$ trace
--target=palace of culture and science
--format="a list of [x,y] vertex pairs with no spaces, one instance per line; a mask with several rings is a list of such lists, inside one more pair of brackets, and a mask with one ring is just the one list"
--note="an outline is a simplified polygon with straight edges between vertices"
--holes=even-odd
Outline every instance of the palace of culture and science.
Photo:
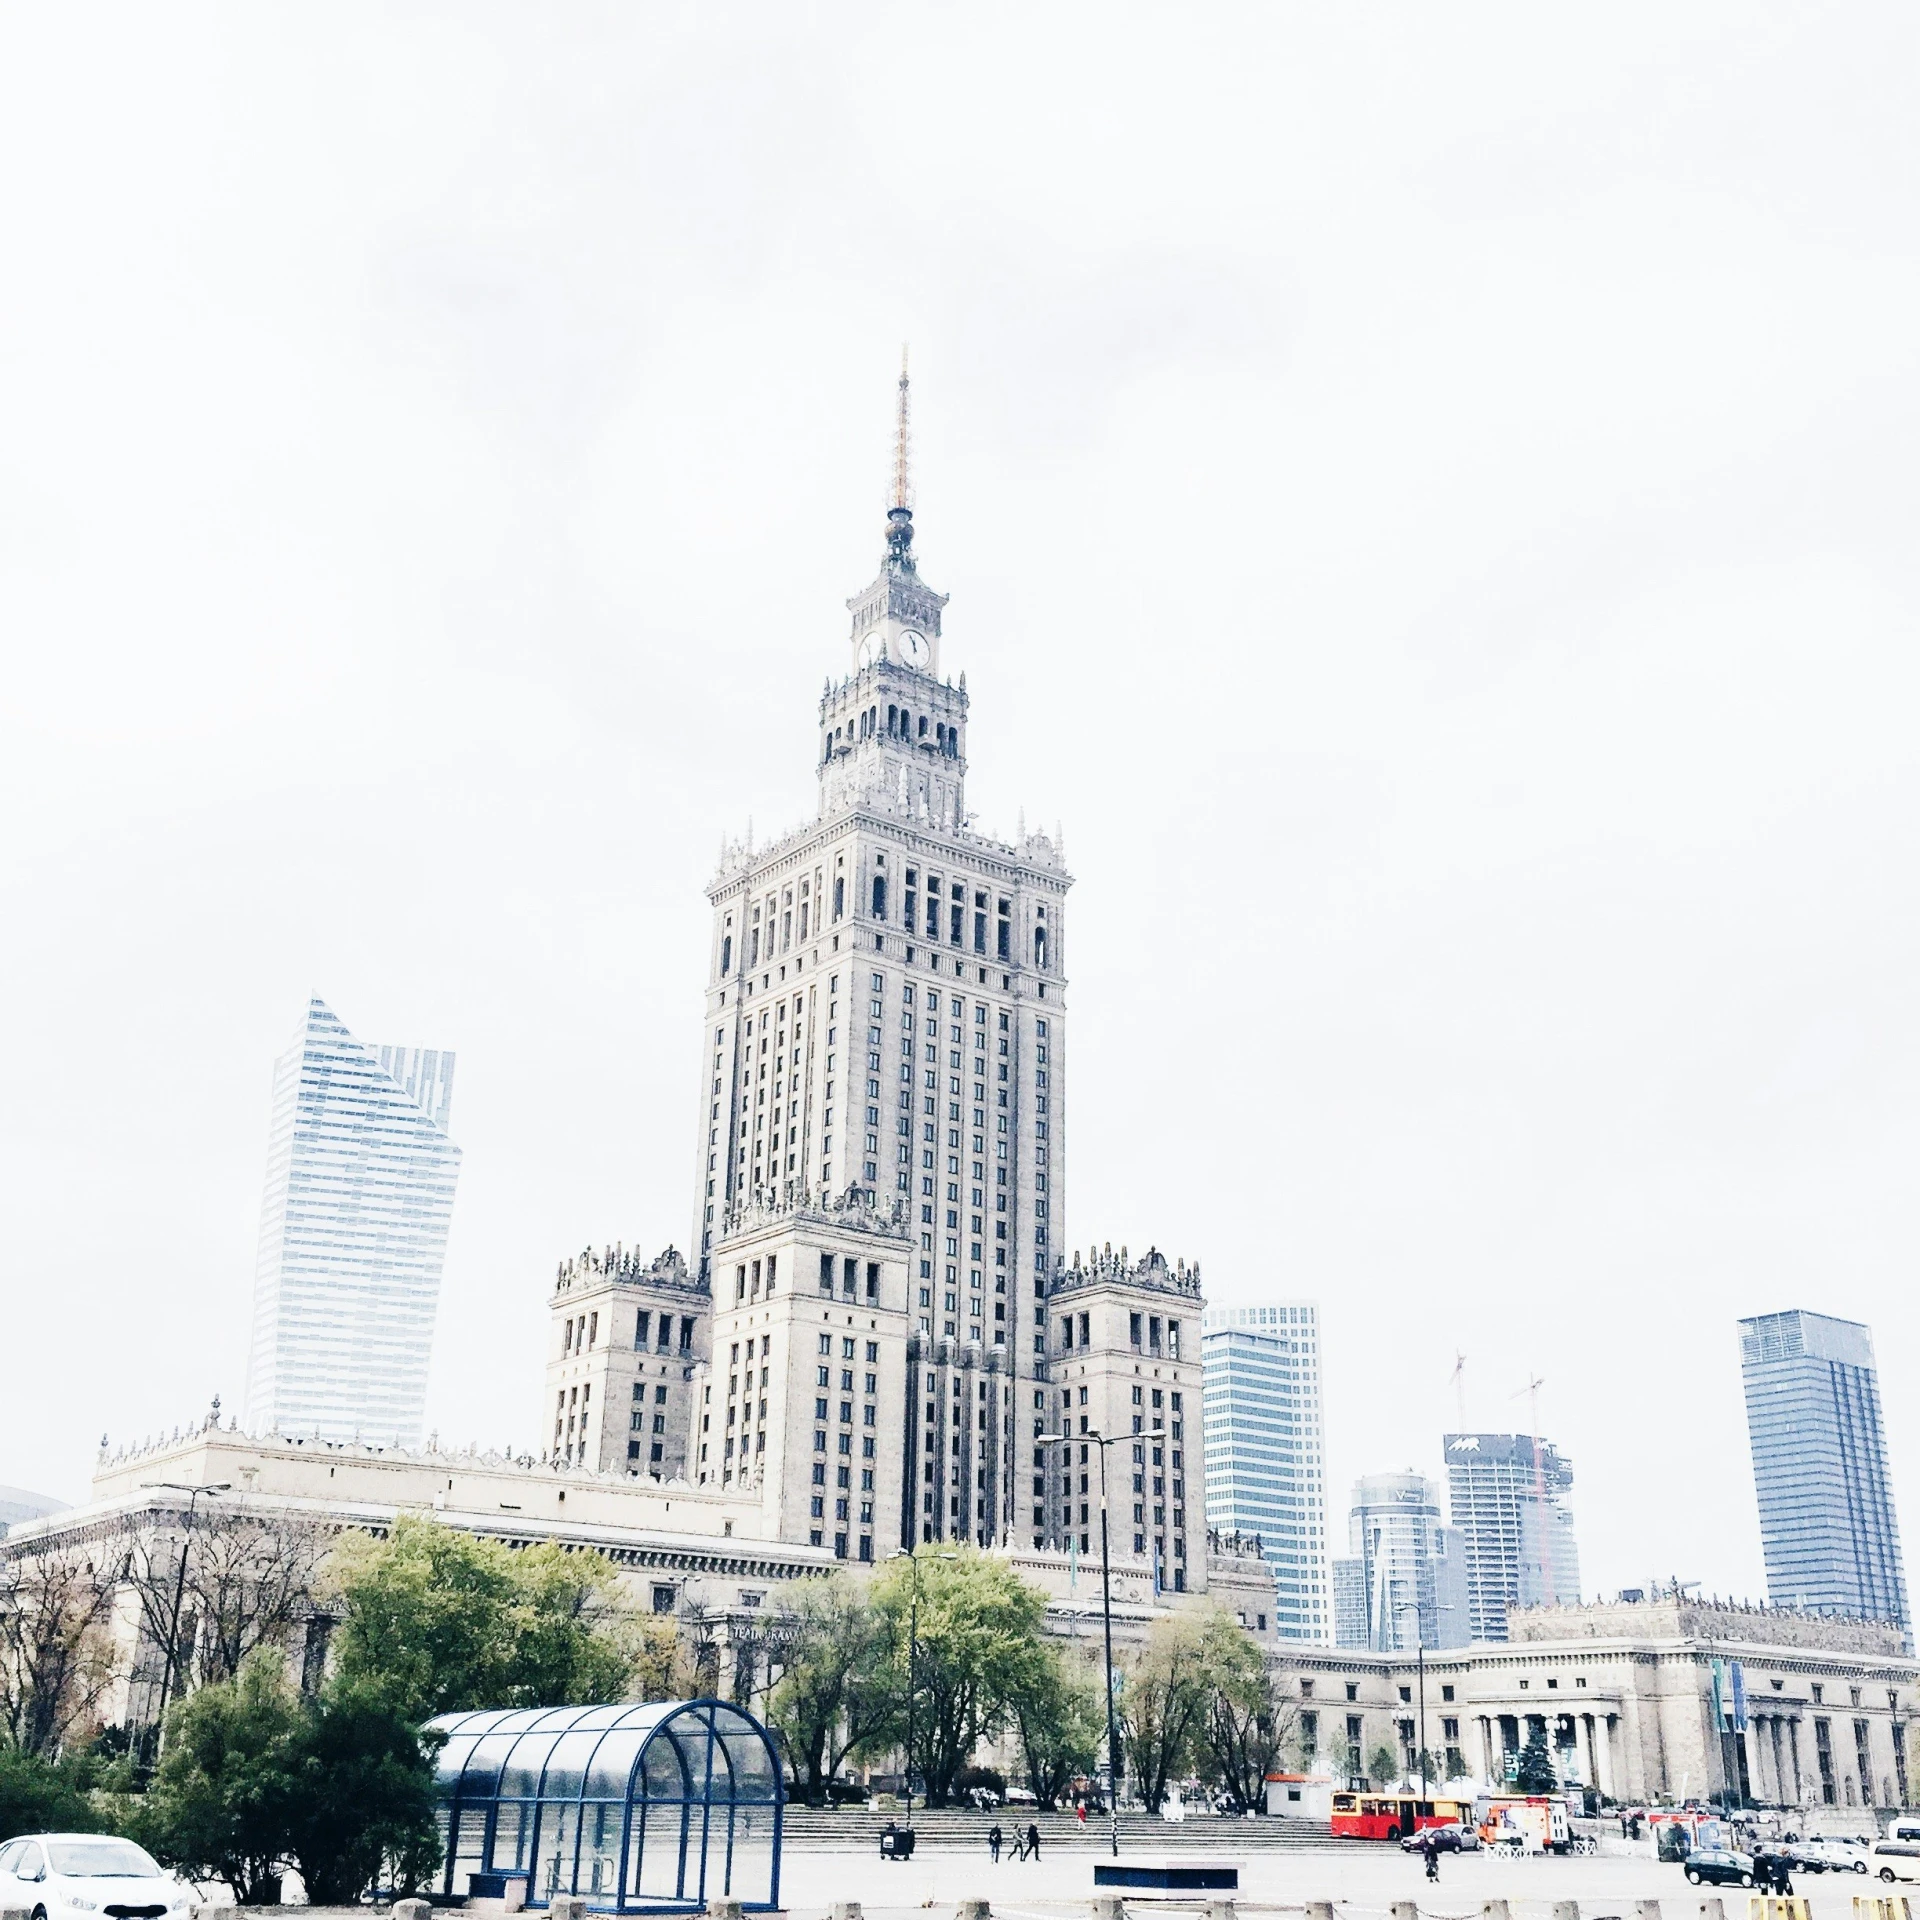
[[549,1540],[603,1551],[652,1608],[750,1622],[773,1584],[943,1541],[1000,1552],[1045,1593],[1054,1630],[1077,1632],[1102,1545],[1102,1447],[1116,1635],[1136,1642],[1157,1610],[1211,1597],[1270,1645],[1281,1630],[1273,1572],[1252,1537],[1208,1535],[1205,1516],[1200,1269],[1153,1253],[1064,1253],[1068,873],[1055,840],[1036,832],[1008,845],[975,831],[966,807],[969,692],[943,660],[946,598],[921,579],[909,487],[905,372],[879,574],[850,601],[846,661],[818,703],[815,817],[771,846],[726,845],[712,886],[689,1252],[588,1248],[554,1275],[538,1453],[416,1447],[408,1436],[240,1430],[213,1417],[152,1444],[100,1453],[92,1504],[61,1519],[68,1532],[136,1512],[161,1520],[195,1486],[336,1525],[382,1525],[408,1509],[516,1546]]
[[1039,832],[1005,845],[971,829],[965,798],[969,713],[966,679],[943,671],[945,597],[922,580],[914,550],[904,372],[884,552],[878,577],[849,601],[848,658],[818,704],[816,817],[770,847],[728,846],[713,887],[691,1259],[589,1255],[560,1269],[549,1371],[552,1458],[687,1484],[753,1507],[767,1533],[863,1562],[940,1538],[1086,1554],[1098,1550],[1098,1449],[1035,1445],[1047,1433],[1137,1434],[1113,1492],[1113,1548],[1150,1565],[1165,1589],[1205,1586],[1203,1466],[1200,1455],[1199,1273],[1158,1256],[1062,1259],[1066,1120],[1066,872],[1057,844]]
[[[562,1264],[553,1280],[538,1450],[418,1447],[405,1432],[241,1431],[217,1411],[155,1442],[100,1450],[88,1504],[14,1526],[8,1551],[34,1556],[145,1530],[186,1544],[211,1510],[380,1531],[408,1512],[514,1547],[552,1543],[604,1553],[641,1607],[702,1624],[722,1657],[722,1691],[763,1675],[765,1605],[781,1583],[960,1541],[1000,1555],[1043,1595],[1049,1631],[1075,1638],[1098,1616],[1104,1489],[1115,1642],[1138,1647],[1165,1610],[1217,1603],[1286,1668],[1305,1744],[1352,1761],[1386,1743],[1409,1767],[1425,1733],[1407,1704],[1428,1687],[1449,1772],[1504,1781],[1525,1729],[1549,1728],[1562,1774],[1628,1799],[1732,1784],[1794,1805],[1837,1793],[1801,1768],[1825,1735],[1821,1689],[1851,1689],[1854,1773],[1884,1805],[1908,1802],[1909,1725],[1920,1674],[1896,1626],[1699,1605],[1675,1593],[1520,1614],[1502,1645],[1409,1652],[1316,1645],[1318,1553],[1293,1484],[1274,1492],[1275,1560],[1255,1535],[1207,1531],[1199,1270],[1157,1255],[1063,1253],[1067,1103],[1065,869],[1057,842],[1037,833],[1007,845],[973,831],[966,806],[968,688],[943,668],[945,598],[921,580],[908,484],[905,379],[879,575],[849,602],[848,659],[818,705],[814,819],[769,847],[728,846],[714,881],[697,1105],[694,1215],[687,1253],[591,1249]],[[1222,1511],[1245,1501],[1244,1460],[1297,1457],[1318,1481],[1317,1324],[1294,1308],[1220,1312],[1210,1338],[1251,1348],[1215,1413],[1269,1450],[1222,1448]],[[111,1608],[116,1680],[105,1720],[150,1725],[166,1670],[130,1587]],[[1766,1680],[1747,1735],[1726,1734],[1716,1674],[1724,1654]],[[286,1648],[295,1671],[321,1671],[329,1620],[316,1606]]]

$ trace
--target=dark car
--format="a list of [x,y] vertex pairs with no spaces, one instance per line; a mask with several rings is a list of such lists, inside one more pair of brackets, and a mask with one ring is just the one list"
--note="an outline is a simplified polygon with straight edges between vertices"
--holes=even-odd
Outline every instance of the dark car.
[[1791,1873],[1810,1874],[1822,1874],[1832,1870],[1830,1860],[1820,1853],[1809,1850],[1804,1843],[1792,1843],[1774,1849],[1776,1857],[1784,1862]]
[[1688,1856],[1685,1865],[1685,1875],[1690,1884],[1730,1884],[1751,1888],[1754,1882],[1752,1857],[1746,1854],[1728,1850],[1697,1849]]
[[1478,1833],[1471,1827],[1454,1821],[1418,1829],[1415,1833],[1403,1837],[1399,1843],[1403,1851],[1417,1852],[1429,1841],[1437,1852],[1458,1852],[1479,1849]]

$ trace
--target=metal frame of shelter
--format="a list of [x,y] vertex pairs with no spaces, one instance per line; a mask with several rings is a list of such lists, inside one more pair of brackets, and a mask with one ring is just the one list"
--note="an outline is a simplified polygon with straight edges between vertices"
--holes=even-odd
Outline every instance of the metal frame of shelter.
[[782,1771],[772,1741],[756,1718],[731,1703],[706,1697],[695,1701],[473,1712],[441,1716],[428,1724],[447,1736],[436,1763],[444,1860],[441,1893],[467,1894],[469,1875],[526,1874],[528,1906],[544,1907],[556,1893],[578,1893],[593,1907],[621,1913],[701,1910],[712,1897],[731,1896],[753,1911],[778,1907],[783,1799]]

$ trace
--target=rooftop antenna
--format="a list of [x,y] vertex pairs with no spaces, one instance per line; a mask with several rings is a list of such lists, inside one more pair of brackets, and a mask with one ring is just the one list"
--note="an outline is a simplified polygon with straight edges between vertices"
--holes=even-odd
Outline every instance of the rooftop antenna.
[[913,533],[912,519],[911,448],[907,347],[903,344],[899,379],[896,430],[887,518],[887,565],[910,575],[916,571],[911,549]]
[[1529,1397],[1531,1430],[1529,1435],[1534,1467],[1536,1520],[1539,1530],[1543,1589],[1542,1604],[1553,1604],[1557,1599],[1557,1584],[1554,1577],[1551,1534],[1547,1523],[1546,1488],[1538,1418],[1538,1391],[1545,1383],[1543,1378],[1535,1375],[1519,1392],[1509,1397],[1517,1398],[1524,1394]]
[[903,342],[898,391],[897,417],[892,479],[888,504],[890,511],[910,511],[912,506],[910,471],[911,436],[910,431],[908,353],[907,345]]
[[1456,1395],[1457,1412],[1459,1425],[1457,1430],[1464,1433],[1467,1427],[1464,1383],[1467,1357],[1463,1352],[1457,1351],[1450,1379]]

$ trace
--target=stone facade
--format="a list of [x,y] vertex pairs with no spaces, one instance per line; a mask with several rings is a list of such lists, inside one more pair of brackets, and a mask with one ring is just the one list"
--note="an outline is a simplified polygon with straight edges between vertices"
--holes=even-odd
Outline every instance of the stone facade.
[[[1536,1727],[1546,1732],[1559,1774],[1625,1804],[1716,1795],[1729,1788],[1758,1803],[1801,1809],[1908,1805],[1916,1784],[1908,1773],[1915,1717],[1920,1710],[1920,1665],[1900,1651],[1899,1628],[1801,1614],[1667,1601],[1515,1611],[1509,1641],[1425,1655],[1426,1745],[1441,1770],[1480,1785],[1496,1782]],[[1317,1757],[1342,1773],[1354,1748],[1365,1758],[1384,1742],[1406,1761],[1418,1753],[1422,1668],[1413,1657],[1286,1649],[1282,1688],[1312,1722]],[[1735,1662],[1743,1682],[1744,1729],[1730,1727]]]
[[672,1247],[645,1265],[622,1247],[588,1250],[559,1266],[551,1301],[546,1383],[552,1426],[545,1457],[565,1464],[580,1463],[602,1472],[627,1472],[661,1481],[684,1479],[696,1413],[697,1379],[705,1373],[710,1341],[710,1296]]

